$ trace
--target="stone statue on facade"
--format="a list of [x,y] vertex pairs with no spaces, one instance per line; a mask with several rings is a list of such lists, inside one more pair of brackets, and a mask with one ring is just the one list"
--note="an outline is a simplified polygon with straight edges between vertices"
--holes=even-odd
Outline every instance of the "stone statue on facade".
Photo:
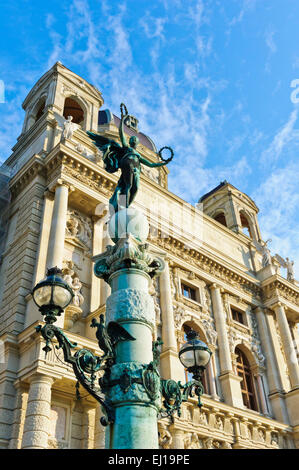
[[71,302],[76,306],[80,308],[84,301],[84,298],[82,294],[81,293],[82,284],[79,279],[78,277],[74,277],[73,281],[71,286],[74,293],[73,301]]
[[73,116],[68,116],[64,123],[64,128],[62,133],[62,137],[65,139],[71,139],[75,130],[76,130],[78,126],[74,123],[72,122]]
[[269,239],[265,242],[261,241],[263,242],[260,243],[255,240],[253,240],[253,242],[258,252],[260,252],[262,255],[262,266],[265,267],[269,265],[272,265],[272,259],[270,250],[268,247],[268,243],[269,243],[273,240]]
[[285,258],[287,259],[282,258],[280,255],[276,254],[275,256],[276,258],[279,262],[282,267],[287,269],[287,280],[291,282],[295,281],[294,280],[294,261],[290,261],[288,257]]
[[[173,156],[173,150],[169,147],[164,147],[159,150],[158,154],[163,161],[157,163],[153,163],[144,158],[138,153],[137,148],[139,141],[138,137],[133,135],[130,138],[128,143],[124,133],[124,123],[129,115],[123,102],[120,107],[121,111],[121,117],[119,129],[120,145],[115,141],[91,132],[86,132],[93,141],[94,139],[95,144],[103,153],[103,159],[106,171],[110,173],[114,173],[120,169],[121,174],[114,192],[109,202],[113,208],[115,214],[120,208],[127,208],[131,205],[135,198],[140,184],[141,163],[151,168],[164,166],[172,160]],[[165,160],[162,157],[162,152],[165,148],[169,149],[171,153],[171,157]]]

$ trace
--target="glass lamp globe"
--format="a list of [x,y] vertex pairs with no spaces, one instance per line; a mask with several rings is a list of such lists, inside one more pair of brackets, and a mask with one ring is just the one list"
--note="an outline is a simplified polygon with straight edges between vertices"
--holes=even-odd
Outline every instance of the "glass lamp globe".
[[62,272],[59,268],[55,267],[47,270],[47,277],[35,286],[32,292],[33,299],[36,304],[40,310],[45,310],[50,307],[56,308],[58,312],[62,312],[70,303],[74,295],[72,290],[68,283],[62,278]]
[[183,345],[179,352],[179,358],[181,362],[186,369],[193,369],[197,368],[204,369],[207,365],[210,359],[212,353],[208,347],[204,342],[200,340],[197,332],[192,330],[186,334],[188,341]]

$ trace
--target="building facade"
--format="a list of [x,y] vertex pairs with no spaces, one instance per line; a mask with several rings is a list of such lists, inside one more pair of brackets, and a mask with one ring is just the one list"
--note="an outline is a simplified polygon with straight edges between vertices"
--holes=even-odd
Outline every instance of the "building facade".
[[[98,403],[83,389],[79,400],[76,394],[76,380],[71,367],[64,362],[60,351],[54,348],[45,358],[43,337],[34,330],[43,320],[31,297],[32,287],[45,277],[47,267],[59,266],[75,293],[72,303],[57,322],[71,341],[101,356],[90,321],[104,312],[110,286],[94,275],[92,257],[102,252],[111,242],[107,233],[107,204],[117,183],[117,175],[105,172],[102,157],[85,132],[89,130],[118,141],[119,118],[103,107],[103,97],[97,89],[58,62],[34,86],[23,103],[25,113],[24,126],[11,155],[1,168],[0,297],[0,337],[2,352],[0,367],[0,448],[105,448],[105,430],[100,423],[101,409]],[[245,194],[225,181],[203,196],[195,208],[167,189],[168,168],[144,168],[139,192],[133,205],[146,214],[150,224],[149,246],[152,251],[164,257],[166,267],[161,276],[153,281],[150,292],[155,302],[156,318],[155,340],[159,335],[163,341],[160,363],[161,378],[185,381],[189,379],[178,359],[178,352],[189,329],[195,328],[214,354],[204,374],[203,408],[199,409],[195,397],[183,404],[181,417],[159,419],[159,440],[161,448],[186,449],[248,448],[255,449],[299,448],[299,338],[298,333],[299,309],[299,285],[294,278],[291,262],[271,253],[260,232],[255,203]],[[138,120],[131,115],[125,127],[127,136],[138,135],[140,142],[138,151],[151,162],[158,161],[154,142],[138,130]]]

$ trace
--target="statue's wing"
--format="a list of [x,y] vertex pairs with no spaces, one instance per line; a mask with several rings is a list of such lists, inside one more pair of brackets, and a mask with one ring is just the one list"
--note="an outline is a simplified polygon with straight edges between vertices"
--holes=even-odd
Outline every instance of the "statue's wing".
[[282,267],[286,268],[287,266],[286,261],[278,254],[276,254],[275,257],[278,261]]
[[116,141],[112,140],[100,135],[87,131],[88,136],[93,140],[95,145],[103,152],[103,159],[106,171],[110,173],[116,172],[119,168],[119,162],[122,157],[124,153],[123,147],[119,145]]
[[113,322],[113,321],[108,323],[107,330],[108,334],[111,339],[112,343],[115,344],[120,341],[131,341],[136,339],[120,325],[116,322]]

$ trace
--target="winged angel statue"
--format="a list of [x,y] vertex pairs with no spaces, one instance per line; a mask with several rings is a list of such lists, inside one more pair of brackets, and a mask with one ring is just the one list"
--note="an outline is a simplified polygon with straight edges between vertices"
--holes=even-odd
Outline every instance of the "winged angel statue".
[[261,242],[263,243],[258,242],[255,240],[253,240],[253,242],[257,251],[262,254],[262,266],[264,267],[272,264],[272,259],[270,250],[268,247],[268,243],[269,243],[273,240],[269,239],[265,242]]
[[[129,116],[126,106],[122,103],[120,106],[121,114],[121,119],[119,127],[120,145],[115,141],[91,132],[86,132],[93,141],[97,147],[103,152],[103,159],[106,171],[110,173],[114,173],[120,169],[121,175],[113,195],[110,200],[110,208],[116,213],[123,204],[127,208],[135,199],[140,183],[141,163],[151,168],[164,166],[172,160],[174,153],[170,147],[164,147],[159,150],[158,154],[162,161],[157,163],[152,163],[140,155],[137,150],[139,140],[137,136],[131,136],[128,143],[124,134],[124,123]],[[162,159],[162,151],[167,148],[171,154],[170,158],[166,159]]]
[[294,282],[294,270],[293,265],[294,267],[294,261],[290,261],[289,258],[284,259],[278,254],[275,255],[276,258],[279,262],[282,267],[287,269],[287,280],[292,282],[293,280]]

